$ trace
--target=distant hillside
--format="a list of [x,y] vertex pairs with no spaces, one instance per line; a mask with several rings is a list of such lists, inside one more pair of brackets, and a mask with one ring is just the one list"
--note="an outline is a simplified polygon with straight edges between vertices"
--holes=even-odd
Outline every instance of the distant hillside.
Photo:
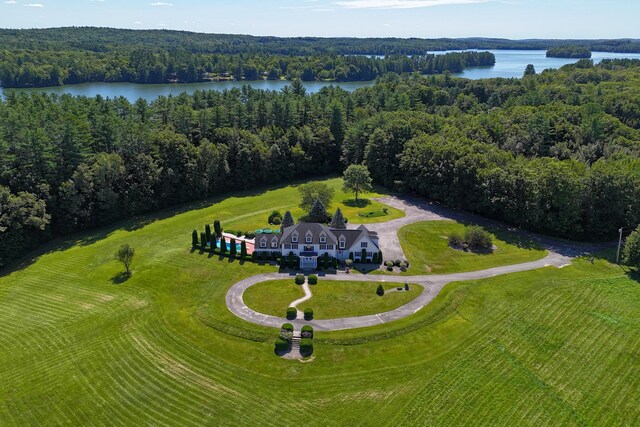
[[548,57],[559,58],[582,59],[587,59],[591,58],[592,54],[591,50],[587,47],[575,46],[561,46],[548,49],[546,56]]

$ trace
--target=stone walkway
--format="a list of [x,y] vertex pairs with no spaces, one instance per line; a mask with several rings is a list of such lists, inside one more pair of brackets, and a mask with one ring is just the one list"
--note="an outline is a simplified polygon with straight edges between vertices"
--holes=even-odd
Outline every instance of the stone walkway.
[[302,288],[305,294],[305,296],[292,302],[289,306],[290,307],[296,308],[298,312],[298,317],[302,317],[304,314],[301,310],[297,309],[298,305],[311,299],[313,295],[311,291],[307,280],[305,280],[305,282],[302,286]]

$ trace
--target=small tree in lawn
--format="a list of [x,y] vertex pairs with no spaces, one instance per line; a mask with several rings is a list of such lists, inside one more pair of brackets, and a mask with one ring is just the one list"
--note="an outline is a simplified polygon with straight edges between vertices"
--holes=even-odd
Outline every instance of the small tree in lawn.
[[287,210],[284,215],[282,220],[281,227],[284,228],[289,227],[295,225],[294,219],[290,211]]
[[192,246],[195,247],[199,245],[198,235],[197,230],[194,229],[192,233]]
[[635,231],[630,234],[626,240],[624,249],[623,254],[623,261],[626,265],[638,267],[640,268],[640,225]]
[[220,238],[222,235],[222,229],[221,224],[219,220],[215,220],[214,223],[214,230],[216,237]]
[[123,244],[118,250],[115,255],[115,259],[122,263],[125,267],[127,276],[131,275],[130,267],[135,254],[135,250],[128,244]]
[[240,247],[241,252],[240,256],[243,261],[247,256],[247,248],[246,243],[243,239],[241,242],[241,249]]
[[320,199],[316,199],[309,213],[308,217],[309,221],[314,222],[322,223],[326,222],[328,216],[324,205]]
[[382,284],[379,284],[377,288],[376,293],[379,296],[383,296],[385,293],[384,288]]
[[206,234],[203,232],[200,233],[201,247],[202,249],[206,249],[207,245]]
[[230,241],[230,256],[235,257],[237,253],[236,239],[235,238],[231,238]]
[[226,240],[224,236],[221,236],[219,241],[220,247],[220,254],[225,254],[227,250],[226,244]]
[[206,242],[212,242],[212,239],[211,228],[209,224],[206,224],[205,229]]
[[330,224],[330,227],[334,229],[346,229],[346,224],[345,219],[342,212],[340,208],[338,208],[334,214]]
[[357,204],[359,194],[365,192],[372,191],[372,179],[366,166],[354,164],[348,167],[345,171],[343,177],[343,191],[355,194],[355,200]]

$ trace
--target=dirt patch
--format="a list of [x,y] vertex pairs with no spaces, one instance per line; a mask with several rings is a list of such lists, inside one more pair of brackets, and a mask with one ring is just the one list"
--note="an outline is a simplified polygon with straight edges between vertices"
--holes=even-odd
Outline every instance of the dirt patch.
[[86,303],[79,303],[80,307],[84,310],[91,310],[95,308],[95,306],[94,304]]

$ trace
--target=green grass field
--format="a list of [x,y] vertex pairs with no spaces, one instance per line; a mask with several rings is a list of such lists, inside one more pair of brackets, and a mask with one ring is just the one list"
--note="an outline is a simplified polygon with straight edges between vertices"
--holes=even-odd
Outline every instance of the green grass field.
[[[449,284],[431,305],[410,317],[376,328],[316,334],[314,360],[308,363],[280,359],[272,353],[276,330],[257,327],[234,317],[223,304],[227,289],[239,279],[275,268],[222,260],[190,249],[190,231],[217,217],[237,229],[242,222],[259,224],[272,208],[286,209],[298,203],[294,188],[281,188],[190,206],[126,222],[79,237],[71,243],[51,243],[42,255],[0,279],[0,425],[294,425],[637,425],[640,421],[640,286],[637,278],[602,260],[582,261],[561,270],[550,268],[474,282]],[[130,243],[137,250],[133,278],[119,285],[111,281],[122,269],[111,256],[122,243]]]
[[[330,319],[374,314],[392,310],[405,304],[416,298],[422,291],[422,286],[412,284],[410,292],[401,292],[391,291],[380,297],[375,293],[379,283],[369,282],[345,281],[331,281],[319,279],[319,284],[309,286],[313,294],[312,298],[298,306],[299,311],[309,307],[314,309],[314,319]],[[261,313],[277,316],[284,317],[286,309],[292,301],[304,296],[301,286],[295,284],[293,279],[268,281],[252,286],[244,292],[244,301],[251,308]],[[390,291],[401,284],[384,284],[385,291]]]
[[481,254],[453,249],[449,247],[447,237],[453,232],[463,232],[466,226],[452,221],[429,221],[409,225],[399,229],[399,237],[404,252],[410,264],[407,274],[415,275],[432,273],[437,274],[480,270],[498,266],[514,264],[537,260],[546,256],[546,251],[529,242],[520,240],[514,235],[494,230],[486,230],[492,232],[493,241],[496,248],[494,252],[489,254]]

